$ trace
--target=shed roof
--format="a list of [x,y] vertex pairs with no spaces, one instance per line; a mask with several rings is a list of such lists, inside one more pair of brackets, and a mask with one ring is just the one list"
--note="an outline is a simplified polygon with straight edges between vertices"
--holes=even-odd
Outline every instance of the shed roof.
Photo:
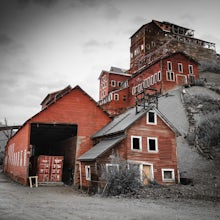
[[125,138],[125,135],[121,135],[113,138],[108,138],[104,139],[101,141],[88,151],[78,158],[78,160],[83,161],[92,161],[96,159],[96,158],[100,156],[104,153],[106,152],[114,146]]

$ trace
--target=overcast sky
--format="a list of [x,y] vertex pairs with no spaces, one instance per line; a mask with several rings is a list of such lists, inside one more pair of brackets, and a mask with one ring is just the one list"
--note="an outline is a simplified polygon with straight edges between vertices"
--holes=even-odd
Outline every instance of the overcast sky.
[[195,30],[195,37],[208,41],[216,43],[216,50],[220,54],[220,29],[218,24],[220,20],[219,5],[217,0],[204,1],[180,0],[76,0],[0,0],[0,123],[6,118],[9,124],[22,124],[41,109],[40,103],[48,93],[62,89],[68,85],[74,86],[78,85],[96,100],[98,100],[98,77],[102,70],[109,70],[111,66],[115,66],[127,69],[129,68],[129,57],[130,37],[138,28],[152,20],[166,21]]

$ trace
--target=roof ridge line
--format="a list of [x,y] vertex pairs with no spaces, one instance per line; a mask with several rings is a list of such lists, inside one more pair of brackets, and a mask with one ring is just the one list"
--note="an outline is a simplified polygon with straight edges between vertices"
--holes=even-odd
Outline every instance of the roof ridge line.
[[[124,117],[111,127],[107,130],[103,133],[105,134],[117,125],[127,117],[131,114],[129,113],[127,113]],[[118,117],[118,116],[117,115],[117,117]],[[113,118],[113,120],[114,120],[114,119]],[[110,121],[110,123],[111,123],[111,122]]]

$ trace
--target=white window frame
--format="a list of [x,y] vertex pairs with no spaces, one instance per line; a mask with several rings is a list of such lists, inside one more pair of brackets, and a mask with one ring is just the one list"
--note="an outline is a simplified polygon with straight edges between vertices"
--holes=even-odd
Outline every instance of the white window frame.
[[114,99],[115,101],[119,101],[119,94],[115,93],[114,94]]
[[86,180],[91,181],[91,166],[89,165],[85,165],[85,170]]
[[167,81],[175,81],[175,76],[174,72],[170,71],[167,71]]
[[138,83],[137,90],[138,92],[142,92],[143,91],[143,87],[141,82],[139,85]]
[[135,95],[137,91],[137,87],[135,86],[133,87],[132,88],[132,95]]
[[194,75],[193,65],[188,65],[189,74],[192,75]]
[[[162,181],[165,182],[174,182],[175,180],[175,174],[174,169],[166,168],[162,168]],[[166,171],[172,172],[172,176],[171,179],[166,179],[164,173]]]
[[171,61],[167,61],[167,69],[168,71],[172,71],[172,62]]
[[116,87],[116,81],[115,80],[111,80],[111,85],[112,87]]
[[153,85],[154,83],[154,76],[153,74],[150,78],[150,85]]
[[122,83],[123,82],[119,81],[117,83],[119,88],[120,86],[121,88]]
[[157,80],[158,82],[161,81],[161,72],[160,70],[157,74]]
[[134,51],[134,56],[141,54],[140,53],[140,48],[138,46]]
[[179,73],[183,73],[183,64],[182,63],[178,63],[178,71]]
[[[131,150],[134,151],[142,151],[142,137],[140,136],[131,136]],[[139,139],[139,149],[134,149],[133,146],[133,139],[135,138]]]
[[[157,115],[155,111],[151,110],[148,112],[147,112],[146,116],[146,120],[147,124],[153,125],[157,125]],[[154,113],[154,122],[150,122],[149,119],[149,113]]]
[[[158,138],[156,137],[147,137],[147,148],[149,153],[158,153]],[[150,140],[154,140],[155,142],[155,150],[150,150],[150,143],[149,142]]]

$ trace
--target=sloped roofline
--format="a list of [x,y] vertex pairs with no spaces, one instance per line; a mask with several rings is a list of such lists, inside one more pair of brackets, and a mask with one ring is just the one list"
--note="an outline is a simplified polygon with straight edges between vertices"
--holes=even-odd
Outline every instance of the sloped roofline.
[[8,142],[15,136],[19,133],[21,129],[33,119],[37,116],[43,112],[47,109],[54,105],[55,103],[73,91],[78,89],[87,96],[88,96],[89,99],[96,104],[97,107],[101,109],[100,110],[104,112],[108,117],[110,117],[108,113],[104,110],[101,107],[95,100],[78,85],[75,86],[75,87],[70,90],[62,96],[57,99],[56,102],[53,102],[48,106],[43,109],[31,117],[23,123],[23,124],[17,131],[8,141]]
[[164,21],[163,22],[155,20],[151,20],[153,21],[147,23],[143,25],[133,34],[132,34],[130,38],[131,38],[144,27],[151,23],[155,24],[158,28],[160,28],[161,31],[165,32],[159,24],[162,24],[167,25],[165,24],[169,25],[173,25],[177,26],[186,30],[190,30],[195,31],[189,28],[187,28],[177,25],[176,24]]
[[112,74],[124,76],[126,76],[130,77],[131,75],[132,74],[124,73],[116,72],[112,71],[102,70],[102,71],[99,76],[98,79],[100,79],[103,74],[103,73]]
[[69,85],[63,89],[55,91],[56,92],[48,93],[47,95],[43,100],[41,103],[41,105],[46,101],[49,96],[51,96],[56,95],[66,90],[67,91],[71,90],[73,88]]
[[[130,120],[128,124],[128,125],[123,128],[118,130],[111,133],[111,132],[109,133],[110,129],[111,130],[125,120],[128,116],[128,114],[124,113],[121,114],[125,116],[119,121],[115,124],[114,125],[112,121],[97,132],[91,137],[93,139],[98,138],[105,137],[118,134],[123,132],[130,127],[138,120],[144,116],[145,114],[151,110],[154,110],[164,122],[176,135],[177,136],[181,136],[181,134],[175,126],[154,106],[152,105],[147,108],[148,109],[143,109],[138,112],[139,116],[134,119],[136,120]],[[99,132],[110,124],[112,123],[113,125],[112,127],[111,127],[102,134],[98,135]],[[135,108],[134,106],[133,108]],[[116,117],[118,117],[117,115]]]

